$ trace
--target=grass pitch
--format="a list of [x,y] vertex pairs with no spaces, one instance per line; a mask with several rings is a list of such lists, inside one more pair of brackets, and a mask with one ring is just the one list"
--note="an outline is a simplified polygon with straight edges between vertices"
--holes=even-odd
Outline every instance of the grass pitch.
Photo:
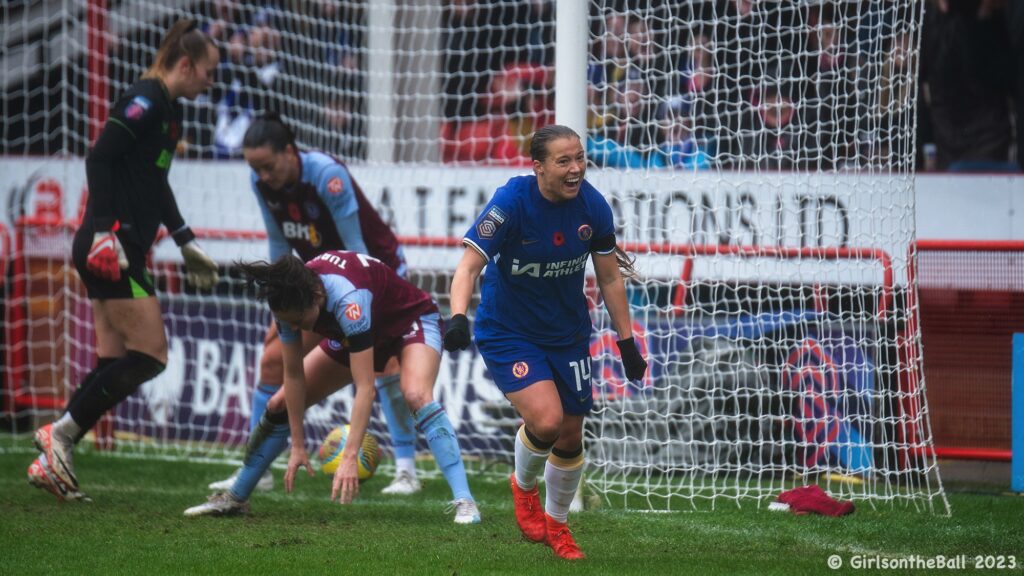
[[[149,574],[234,574],[250,576],[277,574],[468,574],[613,574],[829,574],[828,557],[837,554],[845,563],[839,573],[876,571],[849,569],[854,556],[890,558],[968,555],[967,572],[974,572],[975,555],[1016,555],[1016,568],[999,572],[1024,574],[1024,497],[951,490],[952,517],[941,517],[899,508],[860,506],[853,515],[840,519],[769,512],[752,504],[739,509],[727,505],[715,511],[648,514],[610,510],[587,511],[573,516],[570,523],[587,559],[571,564],[555,558],[546,546],[525,542],[515,525],[507,486],[502,482],[470,478],[484,521],[478,526],[455,526],[443,508],[450,494],[442,479],[427,479],[423,492],[411,497],[388,497],[378,494],[388,479],[383,475],[364,483],[357,503],[344,507],[329,502],[329,477],[300,478],[296,492],[285,496],[277,470],[278,488],[272,493],[257,493],[252,500],[253,514],[245,518],[183,518],[182,510],[207,498],[206,484],[230,474],[230,466],[133,459],[90,452],[77,454],[76,467],[83,488],[95,501],[91,503],[57,503],[52,496],[27,485],[25,471],[33,454],[0,452],[0,574]],[[924,569],[888,571],[892,573],[936,573]]]

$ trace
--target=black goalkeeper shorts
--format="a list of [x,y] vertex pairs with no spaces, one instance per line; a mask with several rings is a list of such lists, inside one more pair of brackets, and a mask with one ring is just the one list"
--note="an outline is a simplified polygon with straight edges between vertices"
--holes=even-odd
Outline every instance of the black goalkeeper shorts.
[[90,299],[98,300],[143,298],[155,296],[155,290],[152,278],[145,266],[145,252],[130,243],[121,243],[129,263],[129,268],[121,270],[121,279],[115,282],[95,275],[89,271],[86,265],[89,252],[92,246],[94,234],[83,227],[76,232],[73,243],[72,252],[73,261]]

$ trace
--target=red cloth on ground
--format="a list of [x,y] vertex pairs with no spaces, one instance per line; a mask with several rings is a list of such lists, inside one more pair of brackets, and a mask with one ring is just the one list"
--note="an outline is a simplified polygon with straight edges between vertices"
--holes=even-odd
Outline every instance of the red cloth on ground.
[[853,502],[840,502],[834,499],[826,493],[817,485],[811,485],[796,488],[782,492],[777,498],[778,501],[789,505],[791,511],[795,514],[815,513],[828,516],[843,516],[851,513],[855,510]]

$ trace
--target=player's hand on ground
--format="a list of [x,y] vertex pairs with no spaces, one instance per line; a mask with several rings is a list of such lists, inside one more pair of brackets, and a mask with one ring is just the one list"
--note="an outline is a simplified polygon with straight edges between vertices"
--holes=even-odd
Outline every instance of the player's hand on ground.
[[284,476],[285,489],[288,494],[292,491],[294,480],[296,473],[300,467],[305,467],[310,477],[314,477],[314,471],[310,463],[308,456],[303,446],[293,447],[290,454],[286,472]]
[[332,501],[337,501],[341,504],[346,504],[351,503],[358,494],[359,488],[358,467],[355,459],[350,459],[342,458],[336,471],[334,477],[331,497]]
[[188,282],[199,289],[204,290],[212,288],[217,282],[219,278],[217,264],[201,249],[196,241],[192,240],[181,247],[181,252],[186,264]]
[[87,269],[94,274],[102,278],[116,282],[121,279],[121,269],[127,269],[129,265],[126,255],[115,231],[95,232],[93,242],[87,258]]
[[648,365],[646,361],[640,353],[638,349],[634,338],[630,337],[622,340],[617,341],[621,359],[627,379],[631,381],[639,380],[645,375]]
[[466,349],[470,343],[470,334],[468,318],[463,314],[454,314],[448,322],[443,341],[444,348],[450,352]]

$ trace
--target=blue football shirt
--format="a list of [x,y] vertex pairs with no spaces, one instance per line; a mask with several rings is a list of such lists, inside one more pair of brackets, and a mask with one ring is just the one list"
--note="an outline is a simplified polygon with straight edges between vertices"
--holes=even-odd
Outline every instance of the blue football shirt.
[[541,196],[535,174],[515,177],[499,188],[463,239],[464,244],[478,251],[488,262],[481,286],[481,303],[477,311],[475,334],[478,340],[516,336],[541,346],[564,346],[590,339],[592,325],[583,289],[587,263],[593,244],[613,247],[602,253],[614,252],[614,242],[595,242],[615,235],[611,208],[600,193],[586,180],[582,182],[579,193],[573,200],[555,203]]

